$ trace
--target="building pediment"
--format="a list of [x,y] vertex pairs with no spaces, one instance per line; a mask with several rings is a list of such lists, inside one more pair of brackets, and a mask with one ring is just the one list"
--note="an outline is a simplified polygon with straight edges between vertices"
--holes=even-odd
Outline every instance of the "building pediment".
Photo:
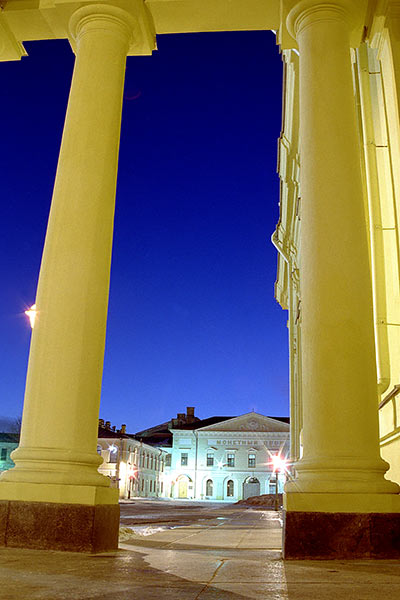
[[222,422],[197,429],[200,432],[216,431],[221,432],[289,432],[290,428],[289,424],[270,417],[265,416],[251,411],[250,413],[229,419]]

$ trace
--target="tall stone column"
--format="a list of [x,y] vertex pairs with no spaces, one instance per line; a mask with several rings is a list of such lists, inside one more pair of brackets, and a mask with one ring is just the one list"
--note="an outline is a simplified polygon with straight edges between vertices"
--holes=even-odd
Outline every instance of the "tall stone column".
[[[303,431],[304,455],[296,465],[297,479],[286,485],[285,555],[289,557],[304,556],[366,556],[380,551],[368,546],[372,514],[400,511],[398,486],[383,477],[389,466],[380,458],[378,431],[378,409],[371,284],[361,176],[361,161],[352,78],[350,50],[350,35],[360,2],[347,0],[327,1],[306,0],[295,3],[288,17],[288,26],[298,43],[300,59],[299,81],[300,89],[301,253]],[[361,541],[354,536],[364,532]]]
[[396,88],[398,106],[400,103],[400,0],[386,0],[383,2],[385,15],[386,17],[385,22],[389,35],[393,65],[394,77],[394,81]]
[[118,534],[118,491],[109,488],[109,480],[97,472],[101,459],[96,452],[98,418],[105,340],[121,115],[126,57],[134,25],[134,19],[122,9],[103,4],[81,7],[71,18],[70,30],[76,45],[76,57],[37,292],[37,317],[33,331],[27,378],[20,447],[13,454],[15,468],[3,474],[0,483],[0,499],[9,501],[6,544],[76,550],[100,550],[116,546]]

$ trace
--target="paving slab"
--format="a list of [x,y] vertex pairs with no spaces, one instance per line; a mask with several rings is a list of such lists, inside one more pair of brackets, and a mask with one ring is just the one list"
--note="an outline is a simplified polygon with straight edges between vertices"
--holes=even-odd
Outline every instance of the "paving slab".
[[[167,520],[159,529],[126,529],[123,521],[124,541],[117,552],[94,555],[64,552],[0,548],[0,600],[154,600],[160,598],[170,600],[338,600],[349,597],[353,600],[379,600],[383,597],[400,598],[400,563],[396,561],[283,561],[280,553],[281,523],[276,512],[227,509],[217,507],[212,519],[200,521],[196,518],[192,524],[169,530]],[[180,522],[178,513],[174,518],[174,526]],[[218,519],[219,511],[224,518]]]

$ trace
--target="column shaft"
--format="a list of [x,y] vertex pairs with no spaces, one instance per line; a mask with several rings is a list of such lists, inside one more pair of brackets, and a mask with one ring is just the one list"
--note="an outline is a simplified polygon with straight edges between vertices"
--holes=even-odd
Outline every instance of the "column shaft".
[[296,465],[299,479],[287,485],[287,492],[352,493],[397,492],[397,486],[383,478],[387,467],[379,453],[377,394],[371,283],[361,177],[360,150],[356,122],[349,43],[350,20],[345,3],[303,2],[303,10],[299,9],[293,18],[300,55],[300,143],[301,181],[301,287],[302,309],[302,364],[304,415],[303,426],[304,456]]
[[[17,499],[31,499],[28,483],[37,483],[108,487],[110,482],[96,471],[101,460],[96,453],[97,429],[105,339],[121,114],[126,57],[132,26],[130,15],[119,9],[102,5],[82,7],[72,18],[71,25],[76,42],[76,57],[38,286],[36,303],[38,312],[32,339],[28,370],[20,446],[12,455],[17,466],[2,477],[2,482],[21,482]],[[47,486],[39,498],[48,499],[51,486]],[[79,501],[79,495],[73,501]]]

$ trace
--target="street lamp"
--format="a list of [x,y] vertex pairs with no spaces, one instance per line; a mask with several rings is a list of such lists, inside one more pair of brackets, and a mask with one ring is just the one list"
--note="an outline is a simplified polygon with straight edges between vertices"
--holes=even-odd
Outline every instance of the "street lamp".
[[277,511],[279,507],[278,496],[278,472],[285,473],[287,460],[280,455],[281,454],[271,455],[271,459],[273,470],[274,475],[275,473],[275,510]]
[[36,304],[33,304],[29,309],[25,311],[25,313],[28,317],[30,321],[31,328],[33,329],[37,312],[36,309]]

